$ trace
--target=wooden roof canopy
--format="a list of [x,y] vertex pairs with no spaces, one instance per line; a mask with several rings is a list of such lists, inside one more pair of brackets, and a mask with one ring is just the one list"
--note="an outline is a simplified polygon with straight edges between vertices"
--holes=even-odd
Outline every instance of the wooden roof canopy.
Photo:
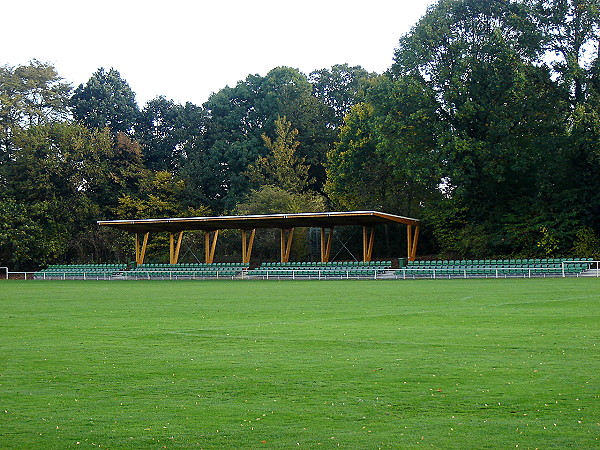
[[[171,263],[177,262],[183,232],[197,230],[206,232],[206,261],[212,262],[219,230],[230,229],[242,229],[243,262],[249,262],[255,230],[261,228],[277,228],[281,230],[282,262],[287,262],[294,227],[321,227],[321,261],[328,261],[331,242],[331,230],[326,242],[325,229],[332,229],[337,226],[354,225],[363,226],[364,261],[370,260],[373,246],[373,226],[380,224],[399,223],[407,225],[408,247],[408,258],[414,261],[420,220],[376,211],[347,211],[345,212],[326,212],[304,213],[203,217],[97,221],[98,226],[106,226],[134,233],[136,234],[136,260],[142,264],[149,232],[171,232]],[[140,241],[140,235],[145,235],[143,247]],[[175,233],[179,233],[179,237],[175,245]],[[251,231],[250,241],[247,240],[248,231]]]
[[377,224],[394,223],[400,223],[408,225],[418,225],[420,220],[380,212],[374,211],[350,211],[348,212],[333,212],[282,214],[254,215],[203,217],[124,220],[97,221],[98,225],[111,227],[135,233],[158,232],[162,231],[177,232],[187,230],[197,230],[210,231],[228,229],[250,230],[260,228],[274,228],[287,229],[299,227],[322,227],[329,228],[334,226],[353,225],[373,226]]

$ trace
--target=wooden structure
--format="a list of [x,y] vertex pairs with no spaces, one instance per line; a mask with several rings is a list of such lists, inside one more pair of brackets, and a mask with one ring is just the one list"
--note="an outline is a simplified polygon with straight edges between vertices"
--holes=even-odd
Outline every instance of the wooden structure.
[[334,212],[233,216],[176,218],[98,221],[98,226],[107,226],[135,233],[136,262],[143,265],[149,234],[157,232],[170,232],[170,264],[177,264],[184,231],[205,231],[205,262],[213,263],[219,231],[226,229],[240,229],[242,237],[242,262],[249,265],[256,229],[273,228],[280,229],[281,247],[280,262],[288,262],[295,227],[321,227],[321,262],[329,262],[334,227],[352,225],[363,226],[363,262],[371,261],[374,244],[374,227],[379,224],[400,223],[407,226],[407,238],[408,258],[411,262],[415,259],[419,233],[419,220],[375,211],[349,211],[345,212]]

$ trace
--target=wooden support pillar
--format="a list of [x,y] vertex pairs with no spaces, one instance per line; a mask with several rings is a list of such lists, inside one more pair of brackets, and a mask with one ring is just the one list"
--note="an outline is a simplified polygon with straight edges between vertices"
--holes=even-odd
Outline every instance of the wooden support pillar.
[[418,242],[419,232],[419,225],[415,225],[414,233],[413,235],[412,225],[407,225],[407,245],[408,261],[414,261],[416,257],[416,251]]
[[214,257],[216,249],[216,246],[218,238],[219,230],[213,231],[205,231],[205,263],[210,264],[214,263]]
[[329,262],[331,247],[333,232],[333,227],[329,227],[329,232],[326,236],[325,228],[321,228],[320,234],[321,240],[321,262]]
[[138,266],[144,263],[145,254],[148,240],[149,236],[149,232],[145,232],[143,238],[143,242],[140,246],[140,235],[143,233],[135,233],[135,241],[136,263]]
[[285,263],[289,262],[289,258],[291,250],[292,238],[293,238],[294,228],[280,230],[281,234],[281,263]]
[[363,262],[370,262],[372,259],[372,254],[374,243],[374,227],[363,226]]
[[175,233],[171,232],[170,235],[170,264],[177,264],[179,256],[182,239],[183,232],[182,230],[179,234],[175,243]]
[[241,230],[242,236],[242,263],[249,264],[250,262],[254,239],[255,237],[255,229],[252,229],[248,238],[247,230]]

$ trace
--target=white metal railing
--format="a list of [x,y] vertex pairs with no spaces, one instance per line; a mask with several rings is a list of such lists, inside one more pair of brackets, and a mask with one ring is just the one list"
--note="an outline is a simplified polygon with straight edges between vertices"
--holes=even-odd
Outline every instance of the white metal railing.
[[23,275],[23,280],[57,280],[55,279],[64,280],[74,280],[78,279],[89,280],[109,280],[113,278],[110,273],[104,273],[80,271],[76,273],[71,271],[56,271],[50,272],[38,271],[34,272],[26,271],[7,271],[7,280],[12,275]]
[[231,269],[222,268],[222,269],[204,271],[205,273],[201,270],[188,270],[190,271],[175,270],[171,271],[167,270],[147,270],[121,271],[119,277],[125,280],[138,280],[142,279],[146,280],[161,279],[177,280],[182,279],[234,279],[243,272],[241,270],[237,270],[232,274],[233,270]]
[[[36,272],[16,271],[9,271],[7,267],[6,270],[6,277],[7,281],[9,279],[11,275],[23,275],[23,277],[26,281],[28,279],[28,275],[29,275],[29,279],[33,279]],[[0,267],[0,269],[4,269],[4,267]]]
[[588,267],[587,271],[591,270],[595,270],[596,274],[595,275],[596,277],[600,277],[600,261],[584,261],[570,260],[566,260],[562,262],[562,276],[565,277],[566,275],[566,266],[572,264],[570,265],[579,264],[589,264],[589,269]]
[[361,268],[346,268],[340,267],[323,269],[317,268],[295,268],[273,267],[261,268],[246,271],[242,274],[242,278],[247,279],[255,278],[270,279],[290,279],[294,280],[299,279],[354,279],[363,278],[376,279],[380,278],[386,273],[391,271],[391,269]]

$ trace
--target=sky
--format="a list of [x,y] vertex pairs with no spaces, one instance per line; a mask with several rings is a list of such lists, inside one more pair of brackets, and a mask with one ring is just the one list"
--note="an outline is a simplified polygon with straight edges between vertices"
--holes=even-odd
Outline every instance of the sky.
[[200,105],[214,92],[243,80],[250,74],[266,75],[270,69],[280,66],[294,67],[305,73],[339,64],[359,65],[370,71],[381,73],[391,66],[394,52],[400,37],[411,29],[436,0],[306,0],[291,2],[280,0],[162,0],[32,0],[26,1],[8,0],[2,6],[4,43],[0,49],[0,66],[26,64],[33,59],[52,64],[63,78],[74,86],[85,83],[98,68],[116,68],[133,89],[140,107],[160,94],[179,103],[191,102]]

